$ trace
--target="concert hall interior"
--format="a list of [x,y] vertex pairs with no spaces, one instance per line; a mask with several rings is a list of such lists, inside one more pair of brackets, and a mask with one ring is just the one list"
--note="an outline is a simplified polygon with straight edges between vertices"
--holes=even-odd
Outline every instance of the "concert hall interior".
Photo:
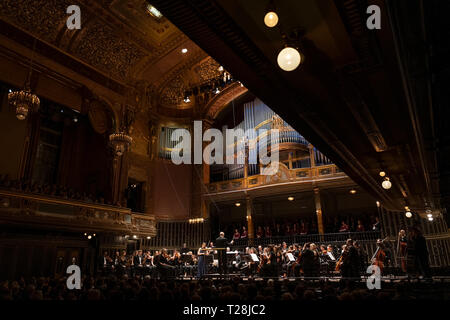
[[[211,286],[212,298],[270,296],[274,299],[356,299],[371,295],[382,299],[425,298],[450,299],[450,210],[449,51],[449,1],[399,0],[25,0],[0,0],[0,299],[20,300],[93,299],[162,299],[163,293],[154,295],[143,290],[169,281],[173,300],[186,282],[192,285],[185,299],[212,299],[201,288]],[[82,288],[72,292],[67,281],[69,266],[77,266]],[[249,288],[244,291],[222,289],[234,280]],[[285,281],[292,283],[282,292],[267,289]],[[127,284],[140,287],[132,298],[127,290]],[[346,284],[359,291],[354,295],[342,289]]]

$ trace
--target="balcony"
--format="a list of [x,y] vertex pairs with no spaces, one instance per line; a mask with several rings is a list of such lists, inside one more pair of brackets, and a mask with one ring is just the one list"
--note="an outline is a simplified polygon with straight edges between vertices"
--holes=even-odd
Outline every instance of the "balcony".
[[130,209],[121,207],[66,199],[44,195],[0,189],[0,222],[4,225],[37,227],[61,231],[82,232],[104,232],[120,234],[131,234],[139,236],[156,236],[156,222],[154,217],[148,215],[133,213]]
[[259,187],[271,185],[293,185],[306,184],[314,182],[323,183],[337,183],[341,182],[348,183],[350,179],[334,164],[320,166],[309,168],[290,169],[284,164],[280,163],[278,173],[272,176],[264,175],[253,175],[243,178],[217,182],[210,183],[206,185],[208,194],[214,194],[223,192],[236,191],[255,189]]

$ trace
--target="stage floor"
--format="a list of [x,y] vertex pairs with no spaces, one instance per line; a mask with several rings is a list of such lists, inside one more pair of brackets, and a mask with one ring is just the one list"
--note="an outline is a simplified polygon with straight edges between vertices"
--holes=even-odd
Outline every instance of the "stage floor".
[[[280,281],[299,281],[299,280],[316,282],[323,281],[338,282],[342,280],[342,277],[338,275],[323,276],[317,277],[273,277],[249,276],[245,275],[236,273],[232,273],[224,275],[217,273],[209,273],[211,274],[206,274],[200,279],[196,277],[186,276],[179,277],[176,279],[190,281],[194,280],[229,280],[237,277],[244,281],[260,281],[270,279]],[[381,277],[381,281],[385,283],[413,282],[417,282],[424,283],[429,282],[450,283],[450,276],[434,276],[428,279],[422,278],[416,278],[405,276],[391,276],[389,275]],[[363,282],[367,281],[368,276],[362,276],[358,278],[347,278],[345,279],[356,281]]]

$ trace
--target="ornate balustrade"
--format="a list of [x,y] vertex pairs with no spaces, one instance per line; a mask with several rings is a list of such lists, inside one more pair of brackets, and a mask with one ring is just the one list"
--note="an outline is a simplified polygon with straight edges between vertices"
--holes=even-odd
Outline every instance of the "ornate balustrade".
[[60,230],[87,232],[111,232],[121,234],[131,234],[141,236],[152,236],[156,235],[156,223],[154,217],[148,215],[133,213],[130,209],[102,204],[79,201],[36,194],[26,193],[0,189],[0,221],[4,224],[38,226],[42,228],[52,228]]
[[344,172],[340,170],[335,164],[319,166],[310,168],[289,169],[284,165],[280,163],[280,166],[277,174],[271,176],[267,175],[254,175],[244,178],[230,180],[210,183],[207,186],[208,193],[218,193],[228,191],[234,191],[254,188],[260,186],[286,182],[311,182],[315,180],[339,177],[343,178],[347,177]]

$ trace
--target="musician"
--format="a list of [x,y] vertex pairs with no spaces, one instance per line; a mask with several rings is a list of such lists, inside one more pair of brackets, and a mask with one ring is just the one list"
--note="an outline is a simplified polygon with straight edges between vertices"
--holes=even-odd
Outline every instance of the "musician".
[[386,258],[385,247],[382,240],[378,238],[377,243],[377,249],[374,255],[374,257],[372,263],[372,264],[378,266],[380,270],[381,275],[383,272],[385,260]]
[[166,248],[162,249],[160,254],[156,257],[154,262],[159,273],[162,279],[166,279],[173,276],[174,267],[169,264],[169,257],[168,253]]
[[183,246],[180,251],[182,253],[180,254],[185,254],[189,252],[189,248],[188,250],[187,245],[186,243],[183,243]]
[[[429,253],[426,245],[426,241],[419,228],[413,227],[410,232],[411,245],[413,246],[413,256],[412,258],[414,263],[414,267],[419,274],[425,277],[430,277],[429,257]],[[409,243],[408,246],[409,248]]]
[[105,251],[103,256],[101,260],[100,261],[100,267],[102,271],[102,272],[106,272],[111,270],[113,261],[109,255],[108,251]]
[[350,278],[354,278],[359,277],[359,263],[360,263],[357,249],[353,245],[353,240],[349,238],[346,242],[345,248],[342,254],[341,267],[340,265],[341,271],[341,275],[345,278],[349,277]]
[[143,252],[142,250],[138,250],[136,255],[134,256],[133,261],[135,273],[136,275],[141,276],[143,273],[143,265],[144,261]]
[[206,250],[206,242],[203,242],[197,253],[198,258],[197,277],[199,279],[203,277],[203,275],[207,272],[205,255],[209,254],[209,251]]
[[354,241],[354,246],[357,250],[359,259],[359,270],[360,274],[363,273],[365,273],[367,265],[367,262],[368,258],[366,253],[360,245],[358,241]]
[[224,249],[228,246],[232,245],[234,243],[233,239],[230,243],[225,237],[225,236],[224,232],[220,232],[219,236],[216,240],[215,243],[215,247],[219,249],[218,252],[218,256],[219,264],[218,269],[219,267],[219,273],[224,274],[228,273],[227,272],[227,258],[226,253]]
[[407,260],[407,242],[408,242],[407,238],[406,231],[402,229],[400,231],[398,235],[397,244],[397,255],[400,261],[402,271],[405,273],[407,272],[406,264]]
[[121,255],[119,259],[119,266],[120,274],[125,274],[127,266],[127,254],[126,250],[123,250]]
[[312,243],[311,242],[310,249],[314,254],[313,261],[313,275],[314,277],[318,277],[320,272],[320,254],[318,249],[317,248],[316,244]]
[[119,268],[120,258],[120,251],[116,251],[115,254],[113,262],[114,262],[113,267],[117,272],[118,266]]
[[312,277],[316,275],[315,268],[316,268],[315,255],[313,250],[311,250],[311,243],[307,242],[304,246],[301,255],[300,262],[300,266],[303,271],[304,276],[307,277]]

